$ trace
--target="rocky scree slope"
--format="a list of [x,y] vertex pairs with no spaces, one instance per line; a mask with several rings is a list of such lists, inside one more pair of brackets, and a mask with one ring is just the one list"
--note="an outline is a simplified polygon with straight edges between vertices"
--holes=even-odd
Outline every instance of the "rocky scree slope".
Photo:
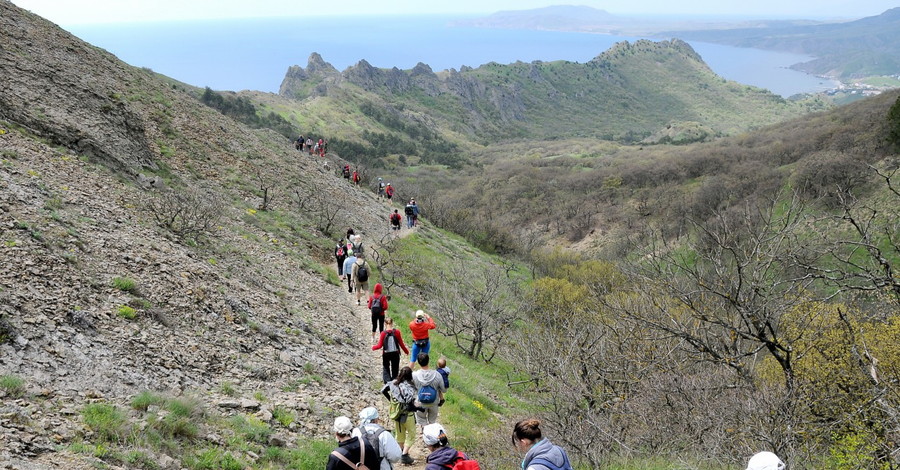
[[[149,71],[133,68],[5,1],[0,1],[0,89],[0,319],[0,375],[23,378],[26,393],[19,397],[0,390],[0,461],[14,463],[13,468],[78,468],[80,456],[58,454],[70,442],[94,437],[78,414],[88,401],[109,401],[127,407],[128,399],[143,390],[197,397],[210,412],[252,412],[269,421],[276,405],[294,411],[300,419],[281,430],[288,444],[299,436],[327,436],[335,414],[355,414],[361,405],[379,399],[365,357],[369,347],[354,340],[355,313],[342,301],[344,288],[326,281],[332,262],[322,235],[308,224],[289,191],[304,184],[325,197],[342,201],[348,213],[340,218],[369,234],[377,234],[386,208],[369,193],[351,188],[318,161],[299,154],[281,137],[270,131],[252,131],[211,109]],[[146,207],[147,200],[167,187],[202,187],[227,202],[216,228],[198,244],[187,242],[158,226]],[[269,211],[259,211],[258,181],[272,182],[276,196]],[[115,287],[116,279],[133,279],[134,288]],[[123,305],[135,309],[134,320],[119,315]],[[160,461],[172,465],[172,459],[160,454]],[[263,395],[264,403],[248,398]]]

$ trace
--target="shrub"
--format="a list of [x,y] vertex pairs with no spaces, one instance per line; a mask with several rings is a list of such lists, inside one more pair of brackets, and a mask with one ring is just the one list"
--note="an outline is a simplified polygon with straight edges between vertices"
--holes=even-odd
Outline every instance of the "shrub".
[[131,405],[134,410],[145,411],[152,405],[160,406],[166,403],[166,399],[149,391],[143,391],[132,399]]
[[259,419],[251,416],[247,417],[240,415],[236,415],[230,421],[237,435],[248,441],[259,443],[266,443],[272,432],[269,426]]
[[2,389],[9,395],[13,397],[22,397],[25,393],[25,381],[19,377],[12,375],[4,375],[0,377],[0,389]]
[[137,290],[137,286],[136,281],[130,278],[124,277],[115,277],[112,281],[113,287],[119,290],[126,292],[135,293]]
[[97,433],[101,440],[108,441],[118,441],[124,437],[128,431],[126,417],[118,407],[104,403],[93,403],[85,406],[82,411],[82,416],[85,423],[90,429]]
[[117,315],[123,318],[130,320],[134,320],[137,316],[137,311],[133,308],[129,306],[125,305],[121,305],[117,310]]
[[222,450],[217,448],[210,448],[195,454],[187,456],[184,460],[184,465],[191,470],[244,470],[244,463]]
[[194,188],[181,191],[169,191],[157,194],[146,201],[146,207],[160,226],[169,230],[179,237],[194,239],[209,232],[216,224],[222,215],[225,205],[221,198],[210,192]]

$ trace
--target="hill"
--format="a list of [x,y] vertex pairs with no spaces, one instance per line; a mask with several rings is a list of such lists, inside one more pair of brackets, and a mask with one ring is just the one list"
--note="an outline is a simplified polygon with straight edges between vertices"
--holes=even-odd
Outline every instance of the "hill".
[[638,141],[670,125],[695,121],[715,135],[729,135],[777,122],[825,107],[823,102],[792,102],[766,91],[726,81],[712,72],[690,46],[679,40],[658,42],[642,40],[634,43],[621,42],[585,64],[562,61],[486,65],[436,73],[422,63],[410,70],[378,69],[363,61],[340,73],[316,54],[311,55],[307,68],[294,66],[289,69],[279,91],[279,95],[296,100],[331,98],[337,106],[380,110],[372,116],[389,132],[403,134],[407,125],[417,133],[435,133],[459,144],[467,141],[490,142],[508,139],[538,139],[576,137],[590,137],[624,141]]
[[812,25],[779,24],[760,27],[701,31],[667,31],[661,35],[665,37],[673,37],[745,47],[782,51],[815,56],[812,60],[791,67],[812,74],[849,79],[877,75],[897,75],[900,71],[900,8],[894,8],[879,15],[848,22]]

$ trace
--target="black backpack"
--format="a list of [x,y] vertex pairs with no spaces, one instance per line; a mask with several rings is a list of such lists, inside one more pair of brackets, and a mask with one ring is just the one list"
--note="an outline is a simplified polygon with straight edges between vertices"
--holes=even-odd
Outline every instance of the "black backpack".
[[357,278],[358,282],[367,282],[368,280],[369,274],[367,269],[366,264],[361,264],[357,269]]
[[[382,315],[384,312],[382,301],[382,296],[373,296],[372,301],[371,308],[371,312],[376,315]],[[363,268],[359,268],[358,275],[362,269]]]
[[412,215],[414,214],[414,210],[412,206],[411,205],[407,205],[406,207],[405,205],[405,214],[408,215]]
[[[379,461],[383,460],[379,439],[381,433],[385,432],[385,429],[381,426],[370,422],[369,425],[363,425],[358,427],[360,434],[369,444],[375,451],[375,453]],[[367,428],[370,425],[377,427],[378,428],[370,433]]]
[[385,338],[383,348],[384,353],[390,353],[395,352],[399,350],[396,339],[394,335],[394,330],[388,330],[385,335]]

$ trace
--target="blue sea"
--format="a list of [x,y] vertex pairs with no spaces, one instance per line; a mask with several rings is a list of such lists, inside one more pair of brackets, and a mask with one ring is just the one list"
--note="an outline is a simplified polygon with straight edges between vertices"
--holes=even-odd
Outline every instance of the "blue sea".
[[[436,71],[465,66],[475,67],[490,62],[502,63],[563,60],[587,62],[621,40],[634,41],[641,38],[583,33],[475,28],[451,26],[459,17],[433,16],[407,16],[403,17],[293,17],[256,19],[70,26],[68,30],[85,41],[105,49],[131,65],[148,68],[192,85],[220,90],[254,90],[276,93],[289,66],[306,66],[309,55],[315,51],[340,71],[364,59],[375,67],[409,69],[421,61]],[[799,55],[689,42],[711,68],[723,78],[767,89],[786,97],[797,93],[819,91],[835,87],[835,82],[791,70],[786,67],[811,58]]]

